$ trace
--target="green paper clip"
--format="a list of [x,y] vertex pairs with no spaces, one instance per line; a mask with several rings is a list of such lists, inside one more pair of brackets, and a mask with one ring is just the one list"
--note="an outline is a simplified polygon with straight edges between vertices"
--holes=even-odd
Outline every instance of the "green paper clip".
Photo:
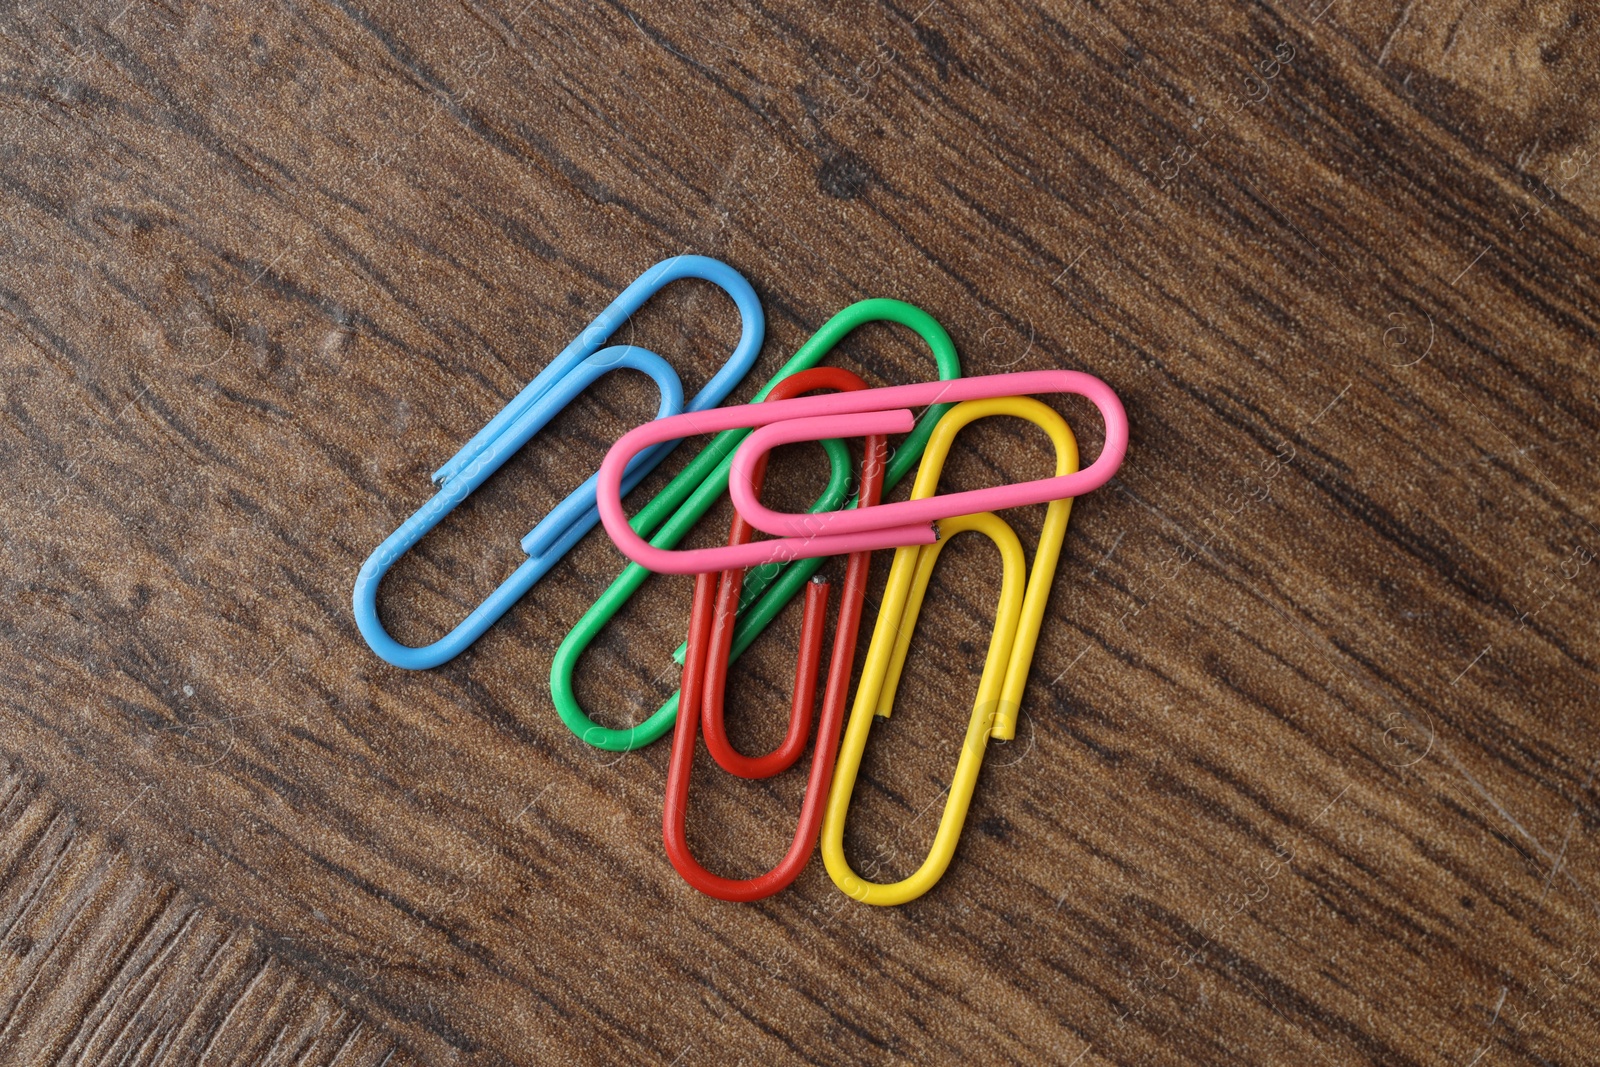
[[[551,697],[561,717],[572,732],[589,744],[607,751],[627,751],[647,745],[674,728],[681,694],[675,693],[644,721],[627,728],[610,728],[597,723],[577,702],[573,681],[577,662],[600,632],[638,590],[651,572],[631,562],[572,628],[557,650],[551,665]],[[750,430],[739,429],[720,432],[629,524],[656,547],[674,548],[726,490],[733,452]],[[760,403],[783,378],[816,365],[850,332],[872,322],[893,322],[912,328],[931,349],[941,381],[960,377],[961,370],[954,344],[942,326],[923,310],[898,300],[878,298],[858,302],[839,311],[808,340],[751,401]],[[736,661],[826,561],[821,557],[758,568],[746,578],[729,658]],[[885,494],[916,465],[938,419],[953,405],[931,405],[889,460],[883,490]],[[811,511],[838,509],[848,489],[852,461],[842,441],[823,441],[832,466],[829,483]],[[681,663],[685,648],[680,644],[673,657]]]

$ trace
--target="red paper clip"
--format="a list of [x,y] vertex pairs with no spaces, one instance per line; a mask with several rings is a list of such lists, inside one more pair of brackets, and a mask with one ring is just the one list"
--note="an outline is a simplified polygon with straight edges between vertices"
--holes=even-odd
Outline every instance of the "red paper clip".
[[[790,885],[808,863],[817,840],[834,767],[845,710],[871,555],[865,551],[849,555],[809,780],[794,838],[784,858],[769,873],[750,879],[730,879],[710,873],[692,855],[685,836],[688,792],[698,728],[703,721],[708,749],[721,767],[744,778],[768,778],[793,765],[803,751],[809,730],[824,629],[828,588],[826,580],[814,579],[807,588],[790,724],[784,740],[772,753],[752,758],[736,751],[728,740],[723,720],[727,664],[744,570],[738,569],[697,575],[682,682],[682,696],[669,765],[663,821],[663,837],[668,857],[683,878],[701,892],[720,899],[747,902],[765,898]],[[884,436],[867,437],[858,506],[872,506],[880,497],[887,459],[887,442]],[[866,388],[859,376],[834,368],[820,368],[785,379],[790,395],[812,389],[856,390]],[[747,544],[755,531],[737,514],[730,530],[729,544]],[[758,490],[765,473],[764,458],[752,474]]]

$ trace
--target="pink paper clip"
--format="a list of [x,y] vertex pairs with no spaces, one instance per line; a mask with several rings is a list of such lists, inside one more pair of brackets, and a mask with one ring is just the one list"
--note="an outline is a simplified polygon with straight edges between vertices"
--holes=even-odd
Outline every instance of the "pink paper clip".
[[[934,524],[945,518],[1079,496],[1106,483],[1117,472],[1128,447],[1128,423],[1122,404],[1110,387],[1093,375],[1069,370],[1045,370],[953,379],[715,409],[656,420],[631,430],[614,444],[600,467],[597,502],[604,526],[617,547],[632,560],[657,573],[694,574],[806,558],[933,543],[938,537]],[[1062,393],[1082,395],[1095,404],[1105,422],[1105,442],[1095,463],[1078,472],[1021,483],[887,504],[812,514],[785,514],[763,507],[751,483],[757,457],[784,443],[910,432],[914,422],[913,407],[1013,395]],[[654,547],[631,528],[621,501],[621,477],[631,456],[656,444],[686,436],[755,427],[736,452],[731,466],[730,493],[737,509],[755,528],[778,535],[775,539],[701,549],[673,551]]]

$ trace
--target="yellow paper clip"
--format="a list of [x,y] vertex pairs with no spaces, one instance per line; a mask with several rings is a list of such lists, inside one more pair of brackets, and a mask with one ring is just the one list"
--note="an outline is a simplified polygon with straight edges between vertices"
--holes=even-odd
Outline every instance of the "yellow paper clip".
[[[1062,499],[1049,503],[1031,574],[1023,582],[1027,567],[1022,547],[1013,529],[991,511],[941,521],[940,539],[931,545],[903,547],[896,551],[845,735],[841,744],[821,835],[821,848],[827,870],[839,888],[854,899],[875,905],[900,905],[921,896],[936,884],[950,864],[967,815],[989,737],[1010,741],[1015,735],[1021,701],[1068,523],[1072,500]],[[970,530],[985,534],[1000,550],[1003,572],[995,624],[962,750],[931,850],[921,866],[910,876],[891,885],[866,881],[853,870],[843,851],[843,838],[848,809],[874,716],[889,716],[928,583],[941,550],[955,534]],[[933,496],[954,435],[973,421],[998,414],[1019,417],[1042,427],[1055,444],[1057,476],[1077,471],[1079,460],[1075,438],[1062,416],[1044,404],[1026,397],[1006,397],[958,403],[937,425],[929,441],[911,493],[912,500]]]

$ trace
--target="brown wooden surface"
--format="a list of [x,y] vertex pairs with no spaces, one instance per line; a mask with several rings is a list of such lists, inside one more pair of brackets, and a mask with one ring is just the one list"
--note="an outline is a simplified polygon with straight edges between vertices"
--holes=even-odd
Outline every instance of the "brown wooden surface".
[[[1596,207],[1600,193],[1600,29],[1581,3],[917,4],[840,9],[744,4],[725,14],[575,4],[119,3],[31,4],[0,12],[0,351],[4,352],[0,525],[0,755],[10,762],[0,843],[0,1061],[142,1063],[1050,1062],[1068,1064],[1578,1064],[1600,1043],[1600,728],[1596,700]],[[598,531],[467,655],[433,672],[390,669],[355,634],[348,594],[365,555],[428,495],[428,475],[641,269],[683,250],[723,257],[755,282],[769,314],[768,343],[741,400],[836,309],[867,295],[910,299],[948,326],[971,373],[1068,365],[1107,378],[1131,411],[1134,446],[1116,482],[1077,503],[1017,742],[992,749],[955,866],[925,899],[881,911],[845,901],[816,859],[792,890],[754,907],[705,900],[676,878],[658,841],[666,743],[621,758],[588,750],[558,722],[547,696],[551,652],[620,563]],[[897,716],[876,730],[846,844],[883,878],[909,872],[929,842],[989,630],[997,562],[960,539],[940,567]],[[636,380],[608,380],[391,574],[384,617],[409,642],[440,634],[515,564],[517,538],[655,401]],[[630,722],[671,691],[689,581],[657,579],[586,660],[579,690],[605,722]],[[715,870],[752,875],[778,858],[799,800],[798,773],[756,785],[700,772],[691,822],[696,851]],[[669,288],[628,330],[699,386],[736,335],[726,299],[687,282]],[[736,740],[752,751],[780,734],[797,620],[789,617],[735,672]],[[945,480],[967,488],[1045,470],[1035,436],[999,423],[974,428]],[[891,327],[872,327],[837,357],[881,383],[928,378],[928,358]],[[817,484],[814,456],[791,455],[773,483],[797,497]],[[1091,455],[1095,420],[1066,405]],[[1030,543],[1038,509],[1010,516]]]
[[394,1041],[247,930],[220,919],[215,910],[141,869],[127,852],[110,845],[103,834],[93,832],[14,767],[1,775],[0,886],[0,1041],[8,1063],[122,1064],[132,1062],[220,1062],[337,1065],[403,1065],[411,1060],[396,1053]]

